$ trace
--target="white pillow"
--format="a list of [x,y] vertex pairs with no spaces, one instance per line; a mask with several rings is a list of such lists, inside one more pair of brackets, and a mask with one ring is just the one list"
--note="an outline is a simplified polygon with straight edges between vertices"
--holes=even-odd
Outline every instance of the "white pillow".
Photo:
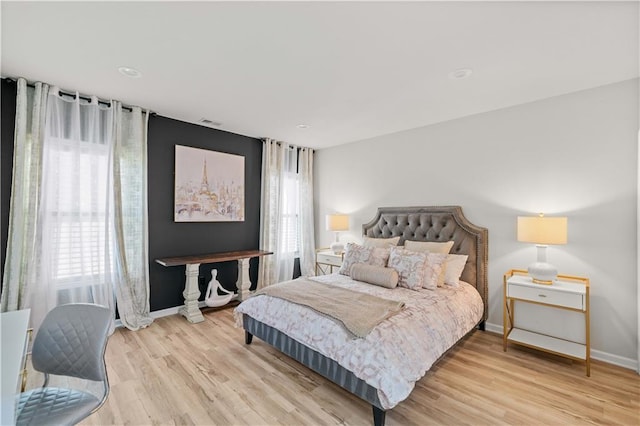
[[438,286],[439,280],[443,275],[443,269],[445,266],[446,260],[448,255],[440,253],[425,253],[427,257],[425,261],[424,278],[422,287],[431,290],[435,290]]
[[445,271],[444,272],[444,283],[451,286],[456,287],[459,285],[459,280],[462,273],[466,264],[468,257],[467,255],[456,255],[450,254],[447,255]]
[[448,254],[453,246],[455,241],[441,242],[428,242],[412,241],[406,240],[403,246],[408,250],[416,252],[422,252],[441,253]]
[[396,270],[398,274],[398,286],[415,290],[419,290],[423,287],[425,275],[426,262],[428,253],[413,252],[399,247],[391,247],[388,266]]
[[380,247],[384,248],[393,246],[397,246],[400,239],[400,237],[386,238],[373,238],[365,236],[363,240],[363,247]]

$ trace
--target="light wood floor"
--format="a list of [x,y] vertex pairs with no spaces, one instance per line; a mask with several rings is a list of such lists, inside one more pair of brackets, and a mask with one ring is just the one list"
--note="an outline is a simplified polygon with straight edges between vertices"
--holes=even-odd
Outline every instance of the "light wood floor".
[[[159,424],[236,425],[371,425],[372,419],[371,406],[355,397],[255,338],[251,346],[244,345],[243,331],[234,327],[231,309],[205,312],[205,323],[191,324],[178,315],[158,319],[149,328],[136,332],[118,329],[110,339],[106,355],[112,391],[105,406],[81,424],[89,425],[125,424],[134,425]],[[387,425],[488,425],[511,424],[521,425],[640,424],[640,379],[636,372],[593,361],[591,378],[584,376],[584,364],[514,347],[503,353],[501,336],[476,331],[447,355],[419,382],[410,397],[387,413]]]

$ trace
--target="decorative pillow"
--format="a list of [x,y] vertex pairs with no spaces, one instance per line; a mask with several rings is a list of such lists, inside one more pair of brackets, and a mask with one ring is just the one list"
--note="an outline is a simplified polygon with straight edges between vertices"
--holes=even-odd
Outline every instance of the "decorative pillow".
[[456,287],[459,285],[459,280],[462,273],[466,264],[468,257],[467,255],[458,255],[448,254],[446,261],[446,267],[444,273],[444,284]]
[[414,252],[397,247],[391,247],[388,266],[396,270],[399,277],[398,282],[398,286],[416,290],[420,290],[423,286],[425,274],[425,269],[427,257],[427,253]]
[[350,275],[352,279],[388,288],[395,288],[398,283],[398,274],[395,269],[372,265],[358,263],[351,266]]
[[423,288],[434,290],[438,287],[439,278],[443,276],[442,272],[445,266],[448,254],[436,253],[426,253],[427,258],[425,264]]
[[404,245],[405,249],[416,252],[422,252],[441,253],[448,254],[453,246],[455,241],[442,242],[427,242],[411,241],[407,240]]
[[400,239],[400,237],[386,238],[373,238],[365,236],[362,244],[366,247],[380,247],[384,248],[393,246],[397,246]]
[[369,259],[368,264],[377,266],[386,267],[390,254],[390,248],[374,247],[370,247],[371,251],[371,255]]
[[351,267],[357,263],[369,263],[369,260],[374,249],[372,248],[366,247],[353,243],[347,243],[345,248],[345,252],[342,264],[338,272],[341,274],[349,276]]

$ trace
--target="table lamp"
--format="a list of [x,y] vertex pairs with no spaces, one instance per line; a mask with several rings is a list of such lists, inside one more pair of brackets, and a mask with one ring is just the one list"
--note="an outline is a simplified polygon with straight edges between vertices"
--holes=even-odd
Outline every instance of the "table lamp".
[[326,228],[327,230],[335,232],[335,240],[330,247],[334,254],[340,254],[344,250],[344,246],[339,240],[339,231],[347,231],[349,228],[349,216],[342,214],[330,214],[326,216]]
[[557,268],[546,261],[546,253],[547,245],[552,244],[567,244],[567,217],[545,217],[542,213],[536,217],[517,217],[517,240],[521,242],[527,242],[536,244],[537,250],[537,261],[528,266],[528,272],[535,283],[544,284],[552,284],[557,276]]

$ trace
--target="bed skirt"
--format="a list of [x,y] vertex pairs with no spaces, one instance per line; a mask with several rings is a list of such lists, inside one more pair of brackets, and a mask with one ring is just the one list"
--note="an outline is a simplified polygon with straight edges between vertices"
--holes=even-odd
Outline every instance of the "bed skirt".
[[254,319],[245,314],[243,318],[243,326],[246,332],[257,337],[324,377],[381,410],[381,405],[375,388],[355,376],[352,372],[341,366],[337,362],[302,344],[276,329]]

